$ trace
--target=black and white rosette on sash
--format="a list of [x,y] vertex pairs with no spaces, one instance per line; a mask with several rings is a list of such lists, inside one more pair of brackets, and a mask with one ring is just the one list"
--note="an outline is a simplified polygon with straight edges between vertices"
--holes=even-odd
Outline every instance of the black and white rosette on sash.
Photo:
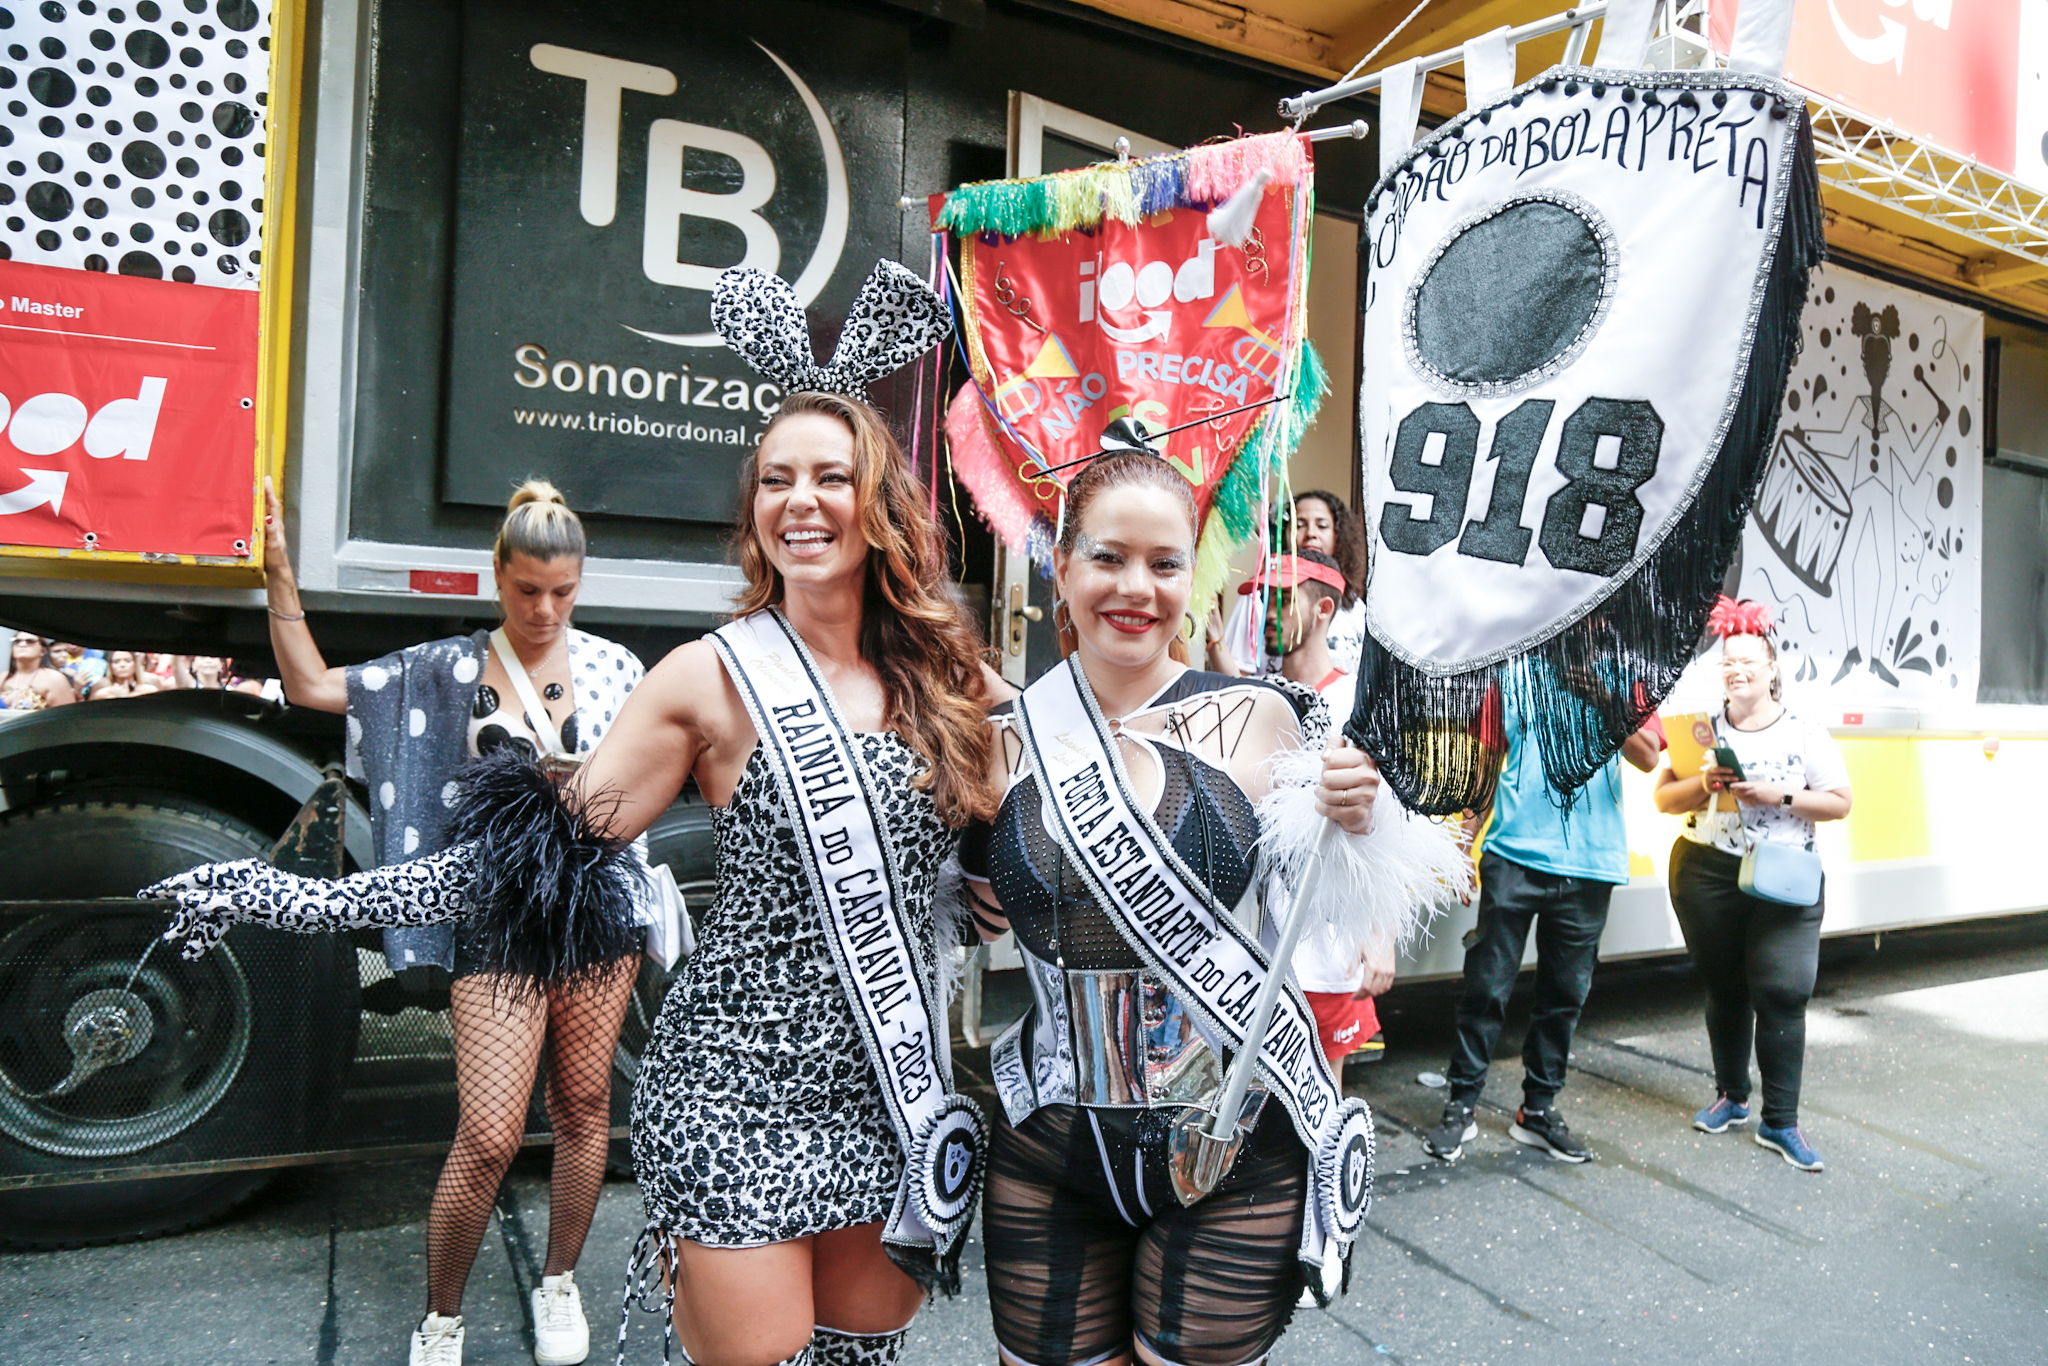
[[[1254,1003],[1272,966],[1267,955],[1183,862],[1137,799],[1127,770],[1080,667],[1073,659],[1046,672],[1015,704],[1026,755],[1044,796],[1048,825],[1121,935],[1219,1037],[1241,1047],[1252,1023]],[[1330,1238],[1348,1246],[1370,1206],[1372,1125],[1364,1101],[1345,1098],[1319,1044],[1315,1017],[1297,987],[1288,982],[1260,1051],[1261,1074],[1287,1111],[1310,1156],[1309,1185],[1300,1250],[1301,1260],[1320,1268]],[[1362,1139],[1364,1162],[1354,1161]]]
[[798,847],[814,901],[827,915],[827,940],[906,1158],[905,1174],[882,1237],[892,1256],[926,1284],[956,1284],[958,1254],[974,1210],[986,1154],[985,1122],[974,1102],[951,1091],[951,1064],[944,1009],[931,975],[921,969],[906,932],[894,853],[878,823],[880,808],[874,785],[824,679],[794,629],[772,608],[729,623],[711,635],[749,712],[799,834]]
[[1376,540],[1357,708],[1346,732],[1373,755],[1407,807],[1434,816],[1482,804],[1493,728],[1480,722],[1501,692],[1537,733],[1550,785],[1569,794],[1600,770],[1667,692],[1694,652],[1766,463],[1798,337],[1807,270],[1824,256],[1814,152],[1802,93],[1769,77],[1741,72],[1558,68],[1442,125],[1387,171],[1368,199],[1360,415],[1368,525]]

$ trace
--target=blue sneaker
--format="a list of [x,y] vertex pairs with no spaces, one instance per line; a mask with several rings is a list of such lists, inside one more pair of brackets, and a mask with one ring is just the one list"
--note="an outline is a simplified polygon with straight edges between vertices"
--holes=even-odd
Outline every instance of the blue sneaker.
[[1821,1157],[1807,1142],[1798,1126],[1794,1125],[1781,1128],[1759,1125],[1754,1137],[1758,1145],[1777,1152],[1788,1163],[1803,1171],[1820,1172],[1825,1168]]
[[1699,1131],[1710,1134],[1721,1134],[1732,1128],[1740,1128],[1748,1123],[1750,1116],[1749,1106],[1734,1102],[1723,1093],[1708,1107],[1696,1113],[1692,1121],[1694,1127]]

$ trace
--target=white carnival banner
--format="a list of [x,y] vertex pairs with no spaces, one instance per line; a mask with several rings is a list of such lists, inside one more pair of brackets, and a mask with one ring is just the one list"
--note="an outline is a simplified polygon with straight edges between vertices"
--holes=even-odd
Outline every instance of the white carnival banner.
[[[1504,688],[1541,723],[1546,774],[1567,793],[1601,768],[1683,669],[1739,538],[1741,510],[1763,464],[1799,316],[1806,267],[1821,253],[1817,194],[1801,96],[1770,77],[1733,71],[1664,72],[1555,68],[1443,125],[1387,169],[1367,206],[1361,431],[1368,528],[1376,539],[1359,707],[1348,731],[1377,757],[1406,804],[1425,812],[1455,811],[1484,792],[1484,758],[1472,742],[1484,697]],[[1610,661],[1612,675],[1575,702],[1561,680],[1584,676],[1585,660]]]
[[1977,311],[1843,270],[1823,268],[1810,276],[1801,355],[1796,360],[1773,453],[1743,538],[1739,594],[1772,608],[1787,685],[1803,696],[1826,696],[1829,707],[1974,703],[1978,680],[1981,557],[1984,321]]

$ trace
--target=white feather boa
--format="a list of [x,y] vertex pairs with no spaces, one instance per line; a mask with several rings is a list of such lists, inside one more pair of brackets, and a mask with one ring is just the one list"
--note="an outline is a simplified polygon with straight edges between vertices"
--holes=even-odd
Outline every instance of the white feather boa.
[[973,922],[964,872],[956,853],[947,857],[940,867],[934,888],[933,914],[938,975],[942,1003],[949,1009],[962,983],[965,959],[958,946],[974,944]]
[[[1384,933],[1401,945],[1423,930],[1445,905],[1469,889],[1473,872],[1458,828],[1410,813],[1384,783],[1376,795],[1370,832],[1360,836],[1340,832],[1325,848],[1321,877],[1310,912],[1343,940],[1358,942]],[[1289,887],[1297,887],[1305,860],[1327,818],[1315,811],[1314,794],[1323,756],[1311,749],[1283,749],[1271,759],[1272,789],[1257,805],[1264,869],[1278,872]]]

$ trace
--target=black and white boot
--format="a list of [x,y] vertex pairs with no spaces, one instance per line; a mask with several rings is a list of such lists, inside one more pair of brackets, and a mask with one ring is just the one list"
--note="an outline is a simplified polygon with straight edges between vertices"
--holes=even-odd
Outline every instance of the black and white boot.
[[890,1333],[866,1335],[849,1333],[820,1325],[815,1328],[811,1346],[815,1366],[894,1366],[900,1359],[908,1326]]

